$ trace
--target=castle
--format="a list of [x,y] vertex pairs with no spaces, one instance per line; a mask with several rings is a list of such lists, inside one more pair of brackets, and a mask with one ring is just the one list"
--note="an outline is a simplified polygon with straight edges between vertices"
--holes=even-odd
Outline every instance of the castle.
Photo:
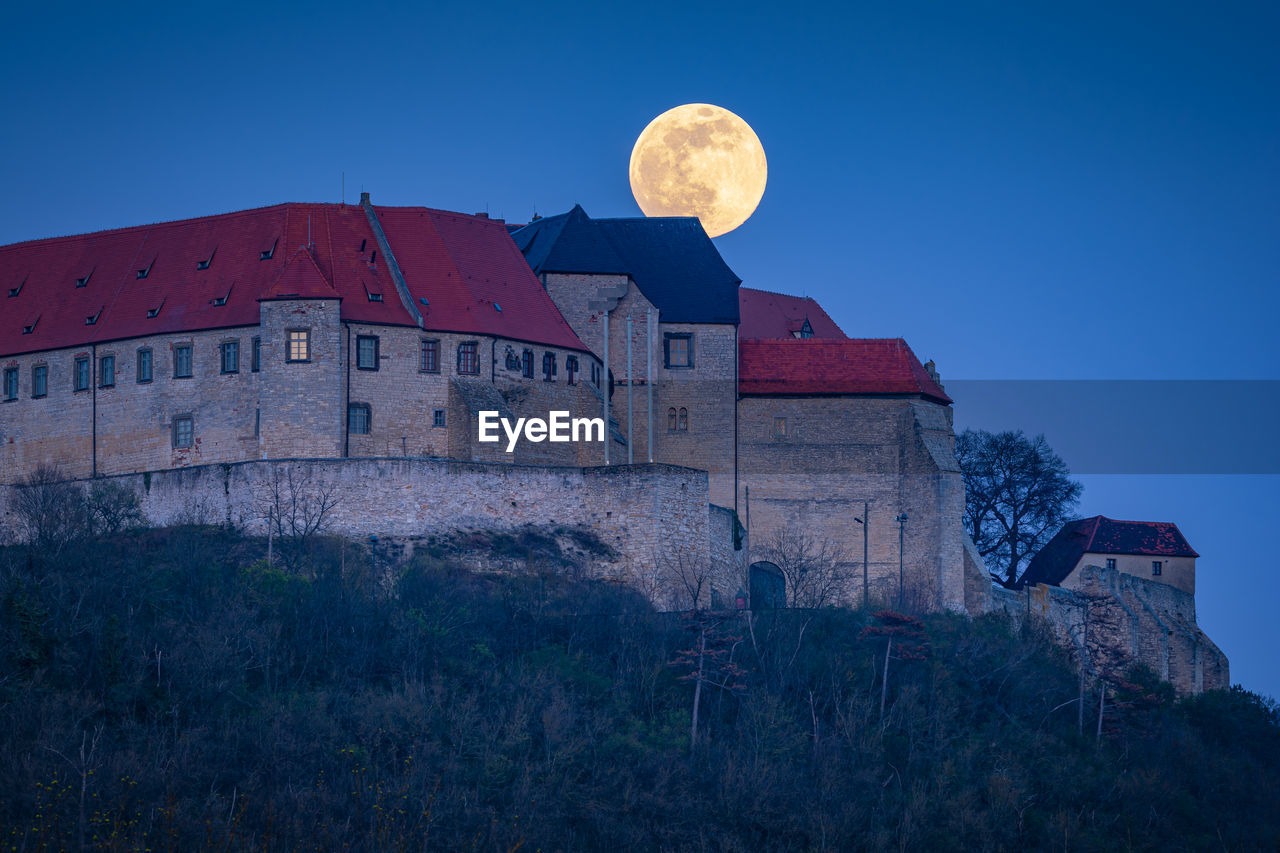
[[[0,366],[0,484],[14,485],[40,466],[54,465],[71,478],[115,478],[141,493],[150,518],[169,521],[198,502],[204,513],[252,529],[263,522],[256,496],[286,466],[345,489],[334,529],[353,535],[420,534],[464,526],[590,525],[617,550],[616,577],[640,585],[661,605],[681,604],[670,574],[690,565],[709,566],[687,603],[720,605],[742,594],[782,604],[791,592],[761,548],[785,531],[840,545],[844,601],[891,601],[909,591],[916,606],[981,614],[994,605],[988,576],[961,525],[965,491],[953,448],[951,399],[902,339],[851,339],[810,299],[742,287],[695,218],[592,219],[581,208],[516,227],[488,218],[417,207],[374,206],[366,193],[359,204],[293,204],[0,247]],[[552,410],[604,421],[603,442],[480,442],[480,413],[543,418]]]

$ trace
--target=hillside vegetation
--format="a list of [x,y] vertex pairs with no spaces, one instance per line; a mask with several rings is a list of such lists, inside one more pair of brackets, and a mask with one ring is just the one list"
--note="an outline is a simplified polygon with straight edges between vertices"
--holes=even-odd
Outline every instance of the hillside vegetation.
[[101,537],[63,550],[56,558],[15,546],[0,550],[0,836],[11,849],[485,850],[1275,849],[1280,833],[1280,725],[1274,703],[1237,689],[1180,701],[1142,672],[1108,692],[1098,730],[1099,692],[1089,684],[1082,714],[1078,675],[1043,635],[991,619],[824,610],[763,614],[657,614],[633,592],[560,572],[545,537],[503,539],[504,561],[538,551],[537,572],[488,574],[463,570],[448,547],[424,547],[399,566],[350,543],[317,539],[282,567],[265,562],[266,543],[215,528],[190,527]]

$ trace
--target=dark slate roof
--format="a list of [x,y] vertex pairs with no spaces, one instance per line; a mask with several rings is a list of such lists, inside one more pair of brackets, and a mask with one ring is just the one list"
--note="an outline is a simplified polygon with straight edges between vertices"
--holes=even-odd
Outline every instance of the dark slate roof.
[[659,310],[664,322],[709,323],[739,323],[738,285],[741,281],[726,264],[698,220],[690,217],[591,219],[579,205],[567,213],[537,220],[511,235],[535,273],[629,274],[641,291]]
[[785,339],[795,338],[808,322],[813,337],[843,339],[847,337],[819,304],[813,298],[788,295],[741,286],[739,290],[740,318],[739,337],[744,338],[762,338]]
[[1129,555],[1164,557],[1198,557],[1176,525],[1170,522],[1124,521],[1100,516],[1070,521],[1038,552],[1018,581],[1017,586],[1042,583],[1056,586],[1061,584],[1086,554]]
[[827,338],[739,339],[739,390],[742,395],[763,396],[895,395],[921,397],[946,404],[953,402],[931,377],[903,339],[828,339]]

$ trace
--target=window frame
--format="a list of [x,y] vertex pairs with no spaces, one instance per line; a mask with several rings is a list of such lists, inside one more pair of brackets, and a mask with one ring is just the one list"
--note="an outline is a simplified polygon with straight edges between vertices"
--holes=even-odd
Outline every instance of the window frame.
[[[173,416],[171,423],[171,446],[173,450],[184,450],[194,448],[194,415],[189,413]],[[185,443],[180,443],[181,426],[184,422],[187,426],[187,439]]]
[[440,339],[420,339],[420,349],[419,372],[429,374],[440,374]]
[[433,417],[432,428],[447,428],[447,409],[433,409]]
[[261,336],[253,336],[251,339],[251,365],[250,372],[255,373],[260,372],[261,366]]
[[89,355],[82,355],[75,358],[73,364],[73,392],[77,393],[89,391],[92,383],[92,369]]
[[99,356],[98,361],[98,387],[101,389],[112,388],[116,386],[116,355],[113,353]]
[[[348,434],[353,435],[367,435],[371,434],[372,428],[372,409],[370,404],[361,402],[348,402],[347,423]],[[363,414],[363,430],[355,428],[357,423],[352,418],[358,412]]]
[[1164,560],[1152,560],[1152,577],[1159,577],[1163,575],[1163,568]]
[[[356,354],[355,365],[357,370],[372,371],[378,371],[380,363],[380,337],[376,335],[358,335],[356,337]],[[372,361],[369,365],[364,364],[365,346],[372,342]]]
[[687,407],[679,407],[678,412],[678,417],[677,432],[688,432],[688,411]]
[[1105,568],[1109,570],[1113,570],[1117,568],[1117,562],[1116,558],[1105,558]]
[[[695,361],[694,337],[693,333],[680,333],[666,332],[664,336],[664,368],[670,370],[689,370],[694,369]],[[685,345],[685,356],[686,362],[681,364],[672,364],[672,341],[683,341]]]
[[19,399],[20,389],[20,379],[19,372],[20,368],[16,366],[4,368],[3,377],[3,402],[14,402]]
[[[303,364],[312,362],[310,334],[310,327],[290,328],[286,330],[285,362],[289,364]],[[295,349],[295,344],[300,344],[302,349],[302,357],[294,357]],[[295,339],[295,335],[301,336]]]
[[[220,374],[224,375],[231,374],[237,374],[240,372],[239,339],[229,339],[221,342],[219,347],[220,359]],[[229,365],[228,352],[233,355],[232,361],[233,363]]]
[[[479,350],[479,341],[465,341],[458,344],[457,357],[457,371],[459,375],[480,375]],[[464,352],[470,353],[474,360],[473,370],[463,370]]]
[[32,399],[41,399],[48,396],[48,372],[49,366],[47,362],[33,364],[32,369],[32,388],[31,395]]
[[568,355],[565,360],[567,376],[567,385],[576,385],[576,376],[580,369],[578,357],[574,355]]
[[[136,353],[135,380],[136,384],[148,384],[152,382],[154,377],[154,350],[150,347],[142,347],[137,349]],[[145,378],[143,368],[144,364],[144,355],[145,357]]]
[[772,436],[776,439],[785,439],[789,436],[787,416],[774,416],[772,426]]
[[521,377],[530,379],[534,378],[534,374],[533,349],[523,349],[521,356]]
[[554,382],[557,375],[557,359],[555,353],[549,351],[544,353],[542,364],[543,381],[550,382]]
[[[188,379],[194,377],[194,349],[191,343],[175,344],[173,348],[173,379]],[[181,372],[184,356],[185,352],[185,373]]]

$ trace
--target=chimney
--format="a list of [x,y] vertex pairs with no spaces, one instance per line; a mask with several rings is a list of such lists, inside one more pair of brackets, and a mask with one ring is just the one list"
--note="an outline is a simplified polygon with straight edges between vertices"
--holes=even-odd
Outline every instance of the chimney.
[[367,192],[362,192],[360,197],[360,201],[361,205],[365,205],[370,203],[370,194]]
[[477,212],[473,215],[478,218],[488,219],[490,215],[486,212]]

